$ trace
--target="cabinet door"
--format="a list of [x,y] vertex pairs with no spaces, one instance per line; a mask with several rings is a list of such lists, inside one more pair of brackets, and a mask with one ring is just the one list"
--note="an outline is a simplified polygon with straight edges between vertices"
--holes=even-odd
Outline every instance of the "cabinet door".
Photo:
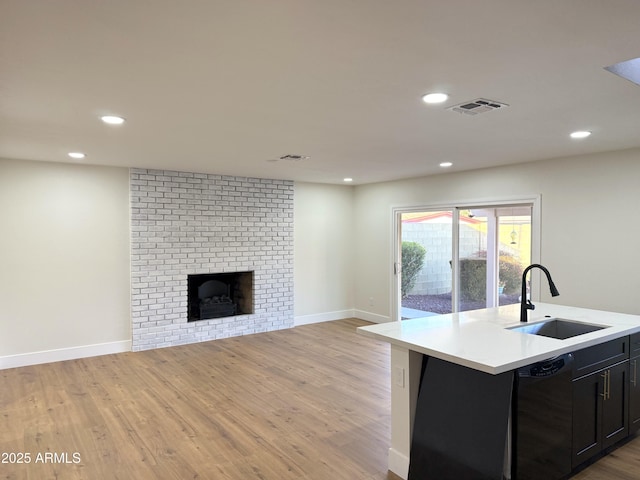
[[601,376],[602,372],[596,372],[573,381],[573,434],[572,457],[572,468],[576,467],[601,451],[602,447],[601,422],[604,387],[604,378]]
[[608,374],[608,378],[604,378],[607,383],[607,394],[602,403],[602,447],[606,448],[625,438],[628,434],[628,385],[629,381],[628,376],[628,362],[624,362],[611,367],[605,370]]
[[638,370],[640,367],[640,357],[631,358],[630,365],[630,370],[629,374],[630,380],[629,387],[630,385],[629,394],[629,432],[630,434],[634,433],[640,429],[640,374]]

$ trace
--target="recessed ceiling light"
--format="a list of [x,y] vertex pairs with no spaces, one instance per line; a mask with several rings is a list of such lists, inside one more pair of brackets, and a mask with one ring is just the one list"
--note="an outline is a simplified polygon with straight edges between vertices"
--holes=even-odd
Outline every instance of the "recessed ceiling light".
[[82,159],[86,157],[87,156],[83,153],[79,152],[70,152],[69,154],[68,152],[68,156],[75,159]]
[[578,139],[585,138],[591,135],[591,132],[589,131],[574,131],[576,132],[572,132],[570,135],[571,138]]
[[342,180],[345,182],[352,182],[353,180],[353,178],[347,177]]
[[441,162],[439,165],[440,167],[445,168],[451,167],[454,164],[451,162]]
[[119,125],[124,123],[125,119],[122,117],[109,115],[101,116],[101,120],[105,123],[115,125]]
[[434,104],[441,103],[445,102],[448,98],[448,95],[444,93],[428,93],[430,94],[425,94],[422,98],[423,101],[428,104]]

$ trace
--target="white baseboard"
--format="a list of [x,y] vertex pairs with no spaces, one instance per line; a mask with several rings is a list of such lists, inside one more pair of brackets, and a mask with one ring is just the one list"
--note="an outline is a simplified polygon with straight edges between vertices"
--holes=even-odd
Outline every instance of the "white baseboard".
[[297,316],[294,319],[294,326],[297,326],[324,322],[337,320],[354,317],[354,310],[350,309],[351,310],[345,310],[329,312],[324,313],[307,315]]
[[356,318],[374,323],[386,323],[391,321],[390,317],[377,314],[361,310],[353,309],[345,310],[308,315],[296,316],[294,319],[294,326],[298,326],[303,325],[337,320],[348,318]]
[[0,357],[0,370],[5,369],[61,361],[124,352],[131,351],[131,340],[120,341],[60,349],[5,356]]
[[359,319],[375,323],[386,323],[391,321],[391,318],[389,316],[385,316],[361,310],[354,310],[354,316]]
[[389,448],[388,455],[388,469],[403,479],[406,480],[408,476],[409,464],[409,458],[403,454],[392,448]]

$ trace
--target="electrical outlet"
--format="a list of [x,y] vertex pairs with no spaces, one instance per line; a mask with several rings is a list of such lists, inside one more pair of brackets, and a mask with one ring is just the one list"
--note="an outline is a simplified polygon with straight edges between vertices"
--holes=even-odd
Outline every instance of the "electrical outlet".
[[369,306],[373,306],[374,304],[374,297],[370,297],[369,300]]

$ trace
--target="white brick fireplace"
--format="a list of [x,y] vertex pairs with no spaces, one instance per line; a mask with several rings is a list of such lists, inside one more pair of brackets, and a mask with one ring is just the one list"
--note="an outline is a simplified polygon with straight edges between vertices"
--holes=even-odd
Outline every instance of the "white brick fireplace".
[[[130,177],[131,199],[131,249],[132,320],[133,326],[132,347],[135,351],[292,327],[294,322],[293,307],[293,181],[261,179],[181,172],[138,169],[131,169]],[[253,271],[253,313],[188,322],[187,275]]]

